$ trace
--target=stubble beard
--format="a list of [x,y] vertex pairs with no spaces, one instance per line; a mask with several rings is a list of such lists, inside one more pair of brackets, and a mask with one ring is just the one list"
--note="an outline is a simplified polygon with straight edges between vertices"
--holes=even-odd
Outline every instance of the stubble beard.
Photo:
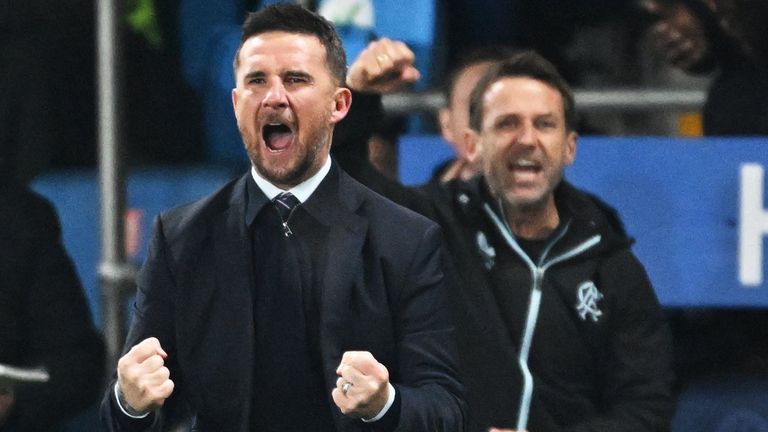
[[[309,138],[313,144],[306,147],[297,142],[296,145],[303,151],[297,157],[286,166],[268,166],[264,162],[267,157],[260,157],[263,155],[256,151],[253,146],[246,146],[250,161],[260,175],[274,185],[285,186],[295,186],[313,175],[316,172],[310,172],[319,156],[326,141],[331,139],[326,137],[321,133]],[[265,147],[264,152],[270,152]],[[255,145],[262,145],[258,141]]]
[[[507,173],[503,172],[502,168],[494,168],[492,163],[483,170],[483,171],[492,194],[495,198],[499,199],[507,210],[516,214],[534,214],[546,210],[550,196],[556,187],[562,180],[563,174],[562,172],[552,178],[548,177],[546,185],[543,185],[536,195],[532,197],[521,197],[512,190],[512,186],[506,184],[504,177]],[[494,174],[497,170],[502,172]]]

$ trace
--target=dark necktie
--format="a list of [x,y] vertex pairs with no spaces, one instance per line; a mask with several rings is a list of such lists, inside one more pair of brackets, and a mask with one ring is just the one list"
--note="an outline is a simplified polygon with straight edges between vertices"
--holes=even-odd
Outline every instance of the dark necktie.
[[300,204],[299,200],[289,192],[282,192],[274,198],[273,202],[279,214],[282,224],[285,236],[288,237],[293,234],[288,225],[288,222],[296,206]]

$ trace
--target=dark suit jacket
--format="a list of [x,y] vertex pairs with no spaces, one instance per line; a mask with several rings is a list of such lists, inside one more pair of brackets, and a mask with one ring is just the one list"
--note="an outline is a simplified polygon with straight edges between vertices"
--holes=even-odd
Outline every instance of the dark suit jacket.
[[[439,228],[432,222],[373,193],[342,172],[334,163],[333,169],[303,206],[329,230],[328,255],[322,288],[320,346],[328,398],[337,378],[335,371],[343,353],[349,350],[368,350],[387,367],[401,403],[399,431],[457,431],[463,428],[463,407],[452,328],[445,307],[439,251],[440,243]],[[254,342],[252,299],[253,281],[249,242],[244,220],[246,176],[244,176],[204,199],[161,215],[157,221],[150,254],[139,278],[134,320],[126,344],[127,349],[149,336],[157,337],[168,354],[167,362],[176,388],[159,413],[144,421],[130,421],[116,409],[110,387],[102,407],[102,418],[111,430],[163,430],[191,416],[202,431],[248,431],[252,393],[269,389],[252,389]],[[333,416],[339,431],[369,430],[371,425],[343,416],[331,401]]]
[[54,209],[46,200],[23,187],[16,185],[4,185],[0,178],[0,362],[17,366],[46,366],[52,379],[46,384],[38,384],[17,388],[15,405],[3,431],[44,431],[61,426],[62,422],[98,400],[104,374],[104,346],[100,336],[92,325],[90,311],[73,265],[62,244],[59,225]]

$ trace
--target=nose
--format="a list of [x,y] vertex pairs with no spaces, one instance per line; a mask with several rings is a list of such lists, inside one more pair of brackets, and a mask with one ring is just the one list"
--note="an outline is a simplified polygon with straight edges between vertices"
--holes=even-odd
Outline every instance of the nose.
[[524,145],[535,145],[536,141],[536,132],[535,127],[532,123],[528,122],[524,122],[520,128],[519,133],[517,137],[517,143]]
[[271,84],[264,95],[262,106],[267,107],[274,109],[279,109],[284,108],[288,106],[285,89],[281,82],[274,80]]

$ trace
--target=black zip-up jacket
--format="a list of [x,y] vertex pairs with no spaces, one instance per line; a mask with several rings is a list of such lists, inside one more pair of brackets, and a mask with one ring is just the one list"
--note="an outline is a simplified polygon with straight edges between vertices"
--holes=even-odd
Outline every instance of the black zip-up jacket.
[[[484,208],[481,179],[466,183],[455,181],[443,186],[434,180],[415,193],[413,189],[389,187],[380,177],[361,174],[361,167],[367,167],[365,141],[371,122],[366,119],[353,121],[346,119],[344,123],[357,134],[334,134],[335,157],[352,175],[377,192],[438,222],[444,231],[443,271],[455,314],[469,420],[469,431],[487,432],[489,426],[516,428],[522,416],[529,432],[594,432],[668,431],[674,407],[672,394],[672,346],[665,319],[643,268],[631,252],[631,245],[615,212],[595,198],[563,182],[555,192],[562,220],[572,220],[567,230],[545,258],[549,265],[542,277],[541,302],[526,364],[531,378],[530,406],[524,404],[524,369],[519,360],[523,326],[528,316],[526,309],[531,296],[532,274],[524,259],[510,248]],[[478,232],[483,232],[489,247],[510,258],[508,287],[517,306],[504,311],[499,308],[490,273],[487,269],[489,248],[479,248]],[[581,321],[576,305],[579,283],[592,281],[603,298],[595,302],[601,314],[596,322]],[[596,235],[601,239],[583,251],[560,262],[551,261]],[[507,321],[513,321],[517,324],[510,330]]]
[[631,244],[615,211],[593,196],[580,191],[563,181],[554,192],[561,222],[538,261],[528,257],[512,235],[496,203],[490,198],[481,179],[469,183],[453,182],[445,186],[427,186],[428,199],[435,205],[435,214],[429,215],[441,223],[446,236],[445,271],[451,286],[453,303],[457,320],[471,425],[470,430],[485,431],[491,426],[525,429],[531,432],[566,431],[668,431],[673,410],[672,383],[672,344],[665,318],[644,269],[630,249]]

